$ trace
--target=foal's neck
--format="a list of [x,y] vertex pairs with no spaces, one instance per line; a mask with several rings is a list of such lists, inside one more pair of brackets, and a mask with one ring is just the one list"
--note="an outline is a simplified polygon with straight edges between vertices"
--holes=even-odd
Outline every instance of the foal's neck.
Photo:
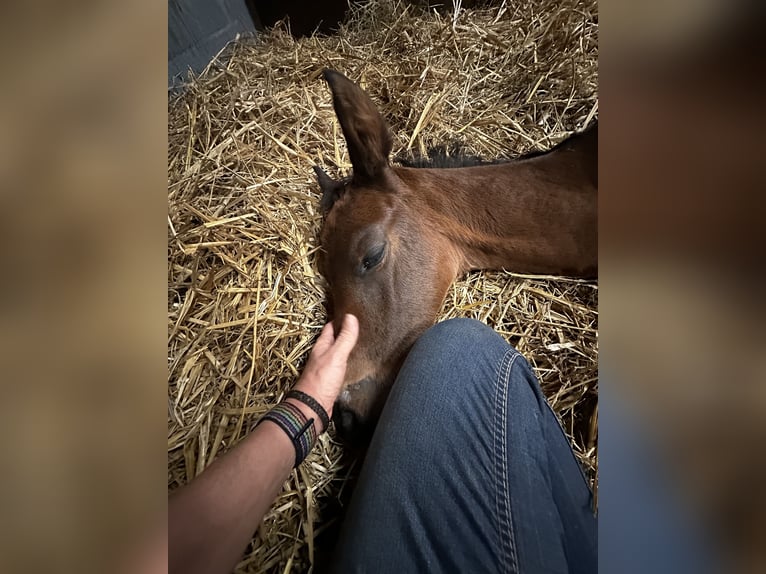
[[396,173],[410,192],[408,201],[425,222],[457,248],[462,256],[461,272],[473,269],[505,268],[520,272],[590,276],[595,273],[597,252],[596,225],[596,211],[597,203],[595,155],[579,148],[560,147],[550,152],[533,158],[486,166],[446,169],[396,168]]

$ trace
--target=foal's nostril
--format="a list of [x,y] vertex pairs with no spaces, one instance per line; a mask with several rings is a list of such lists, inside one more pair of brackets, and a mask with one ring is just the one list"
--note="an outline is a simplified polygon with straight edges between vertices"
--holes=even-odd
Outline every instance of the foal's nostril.
[[354,410],[346,406],[336,403],[333,412],[333,418],[338,436],[349,446],[356,448],[365,448],[370,442],[375,425],[370,425],[368,421],[359,416]]
[[342,404],[336,403],[333,410],[333,419],[335,423],[337,431],[344,440],[348,440],[352,438],[358,425],[358,418],[354,411]]
[[367,377],[345,388],[334,405],[333,416],[337,435],[349,446],[363,448],[368,445],[373,433],[380,410],[375,402],[379,394],[378,389],[379,385],[372,377]]

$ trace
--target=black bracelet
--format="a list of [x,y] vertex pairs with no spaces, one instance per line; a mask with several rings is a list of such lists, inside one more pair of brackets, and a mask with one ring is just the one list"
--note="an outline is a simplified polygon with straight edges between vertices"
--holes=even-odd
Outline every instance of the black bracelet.
[[286,394],[285,398],[293,398],[305,404],[314,411],[319,417],[323,424],[323,430],[327,430],[329,426],[330,420],[328,415],[324,408],[311,396],[299,390],[291,390]]

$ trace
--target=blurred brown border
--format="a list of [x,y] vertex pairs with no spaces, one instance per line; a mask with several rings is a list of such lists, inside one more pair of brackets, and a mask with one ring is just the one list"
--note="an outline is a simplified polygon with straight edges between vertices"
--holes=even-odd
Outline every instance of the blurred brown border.
[[[609,383],[625,403],[635,408],[646,435],[653,438],[661,464],[650,474],[667,477],[677,504],[715,543],[705,549],[719,552],[730,571],[753,572],[766,569],[766,494],[766,470],[758,455],[766,445],[766,376],[763,291],[762,282],[766,179],[762,157],[765,130],[763,9],[741,3],[709,0],[700,2],[613,3],[601,9],[600,82],[600,316],[601,363],[612,369]],[[607,488],[608,476],[599,477],[604,492],[619,493],[620,484]],[[602,451],[601,469],[609,469],[609,460]],[[600,436],[610,433],[609,426],[601,425]],[[601,505],[610,505],[608,497],[600,498]]]
[[3,527],[0,545],[0,571],[112,571],[146,542],[152,524],[161,525],[165,515],[166,369],[166,55],[167,5],[144,0],[139,2],[27,3],[5,6],[1,17],[4,78],[0,99],[0,250],[4,271],[0,338],[4,362],[0,416],[4,454]]

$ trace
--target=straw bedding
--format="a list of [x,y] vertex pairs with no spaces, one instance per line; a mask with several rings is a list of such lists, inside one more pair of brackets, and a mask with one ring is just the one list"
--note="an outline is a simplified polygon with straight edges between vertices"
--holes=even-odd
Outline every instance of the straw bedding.
[[[235,42],[169,101],[168,269],[169,389],[168,483],[171,491],[190,480],[243,437],[254,422],[292,386],[325,319],[325,285],[315,269],[321,218],[311,165],[320,164],[333,176],[349,173],[350,163],[321,70],[334,67],[362,85],[378,105],[394,133],[394,153],[400,156],[424,155],[433,146],[458,144],[465,152],[489,160],[550,148],[571,132],[593,122],[597,115],[597,9],[595,0],[523,0],[486,9],[432,11],[394,0],[375,0],[353,11],[338,35],[294,40],[282,25],[265,34]],[[569,279],[520,277],[504,271],[474,272],[453,284],[439,318],[469,316],[490,324],[530,360],[595,489],[597,464],[597,284]],[[331,430],[301,467],[292,473],[237,569],[241,572],[307,571],[327,549],[320,534],[337,526],[339,505],[347,499],[359,462],[339,445]]]

